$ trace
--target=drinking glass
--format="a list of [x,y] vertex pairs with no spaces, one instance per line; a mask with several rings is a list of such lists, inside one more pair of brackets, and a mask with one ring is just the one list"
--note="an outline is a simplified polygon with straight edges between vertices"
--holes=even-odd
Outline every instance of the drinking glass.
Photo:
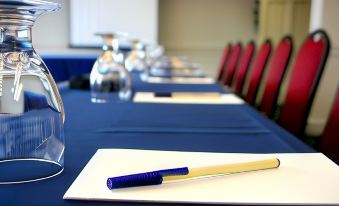
[[145,81],[147,79],[148,73],[148,65],[146,61],[146,57],[145,46],[140,40],[133,40],[132,43],[132,49],[130,53],[128,55],[125,61],[125,65],[126,69],[130,72],[136,72],[140,73],[140,76],[141,80]]
[[149,44],[148,46],[147,44],[145,51],[146,49],[146,61],[149,66],[153,65],[156,61],[157,61],[163,56],[165,51],[164,52],[164,47],[160,45],[155,45]]
[[[61,173],[64,168],[64,152],[65,148],[64,125],[65,118],[63,104],[57,87],[49,71],[41,58],[35,51],[32,44],[32,27],[37,17],[44,13],[59,10],[61,5],[45,1],[31,0],[2,0],[0,3],[0,184],[22,183],[40,180],[52,177]],[[53,41],[53,34],[50,34]]]
[[103,52],[99,56],[96,61],[92,69],[90,76],[91,98],[92,102],[97,103],[103,103],[117,101],[128,101],[131,97],[131,79],[130,75],[124,66],[124,61],[123,54],[119,52],[119,44],[118,35],[114,33],[98,33],[97,35],[102,37],[104,43],[102,48]]
[[190,61],[185,57],[169,56],[163,56],[154,62],[150,68],[149,74],[152,76],[163,77],[201,77],[205,76],[203,71],[199,65]]

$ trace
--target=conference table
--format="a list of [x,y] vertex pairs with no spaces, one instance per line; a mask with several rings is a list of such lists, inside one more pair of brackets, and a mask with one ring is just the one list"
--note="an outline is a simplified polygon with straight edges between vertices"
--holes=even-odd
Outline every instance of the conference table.
[[[105,148],[139,149],[152,150],[181,151],[227,153],[307,153],[315,151],[275,123],[247,104],[229,105],[189,104],[169,104],[122,102],[118,101],[102,104],[95,104],[90,101],[90,91],[65,88],[60,90],[66,112],[65,129],[66,144],[65,155],[65,168],[61,175],[49,179],[31,183],[7,185],[0,185],[0,205],[106,205],[110,204],[125,205],[134,205],[146,203],[121,202],[109,203],[109,202],[64,200],[63,195],[98,149]],[[153,84],[142,82],[137,75],[133,73],[133,92],[223,92],[223,88],[217,84]],[[159,205],[154,202],[146,205]]]

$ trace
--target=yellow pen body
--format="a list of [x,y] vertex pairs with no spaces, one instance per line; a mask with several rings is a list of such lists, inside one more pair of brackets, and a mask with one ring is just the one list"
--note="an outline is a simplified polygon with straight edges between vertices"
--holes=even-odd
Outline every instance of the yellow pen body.
[[204,167],[195,168],[189,169],[189,174],[187,175],[169,176],[162,177],[164,181],[168,181],[184,179],[200,177],[205,176],[217,175],[235,173],[252,171],[268,169],[278,168],[280,164],[280,163],[279,159],[275,158],[272,159],[264,160],[249,162],[239,163],[220,165]]

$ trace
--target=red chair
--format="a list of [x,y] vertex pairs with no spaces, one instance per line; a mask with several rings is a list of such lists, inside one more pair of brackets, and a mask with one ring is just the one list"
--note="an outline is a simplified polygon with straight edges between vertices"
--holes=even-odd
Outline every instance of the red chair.
[[255,104],[255,100],[258,90],[264,71],[266,65],[271,51],[271,44],[270,40],[266,40],[262,45],[258,53],[255,58],[250,75],[249,80],[249,87],[246,96],[246,100],[248,104],[254,105]]
[[292,133],[300,137],[302,137],[304,131],[307,123],[307,120],[315,94],[319,82],[325,66],[330,47],[330,42],[326,33],[321,30],[317,30],[309,35],[301,47],[297,54],[290,78],[285,101],[280,114],[279,121],[281,125]]
[[328,157],[339,165],[339,132],[338,128],[339,122],[339,87],[337,90],[335,101],[333,106],[327,123],[325,127],[320,146],[320,151],[326,155]]
[[218,82],[220,82],[223,78],[225,71],[225,67],[230,57],[230,56],[232,49],[232,45],[230,44],[228,44],[225,48],[223,53],[222,56],[220,64],[219,71],[217,78]]
[[289,61],[291,56],[292,50],[293,45],[292,38],[286,35],[280,42],[275,50],[270,63],[269,68],[268,74],[266,80],[263,96],[261,102],[260,108],[263,113],[272,118],[274,116],[274,112],[276,108],[276,104],[278,99],[280,87],[283,79],[286,72]]
[[241,94],[244,83],[248,70],[255,48],[255,43],[252,41],[247,44],[247,45],[239,61],[238,67],[234,75],[235,83],[235,93],[241,96]]
[[226,76],[224,81],[224,85],[226,85],[230,86],[232,82],[233,78],[234,72],[236,68],[238,61],[242,48],[242,46],[240,42],[233,46],[233,47],[231,55],[228,63],[226,66],[225,73],[226,71]]

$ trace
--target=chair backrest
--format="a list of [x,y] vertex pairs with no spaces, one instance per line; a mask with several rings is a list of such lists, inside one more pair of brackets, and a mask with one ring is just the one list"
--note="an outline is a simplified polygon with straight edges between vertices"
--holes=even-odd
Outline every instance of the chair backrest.
[[234,72],[236,68],[240,54],[241,54],[242,46],[240,42],[233,46],[231,55],[229,61],[226,65],[226,69],[225,70],[226,76],[224,81],[224,85],[228,85],[230,86],[232,82],[233,78]]
[[330,42],[326,33],[321,30],[317,30],[308,36],[299,50],[297,55],[295,61],[290,78],[288,87],[287,89],[285,101],[280,114],[279,122],[283,127],[299,137],[302,136],[306,126],[307,120],[317,87],[324,69],[329,51],[330,47]]
[[293,42],[291,37],[285,36],[280,42],[275,50],[270,62],[268,69],[268,72],[265,84],[264,91],[260,107],[261,111],[269,117],[273,117],[275,109],[276,109],[276,105],[278,98],[281,84],[287,69],[288,64],[290,59],[293,48]]
[[246,96],[246,100],[248,104],[254,105],[255,104],[255,100],[262,77],[271,51],[271,42],[270,40],[266,40],[261,46],[254,60],[249,78],[249,85],[248,90]]
[[241,95],[242,90],[244,83],[244,81],[246,77],[250,63],[252,59],[255,48],[255,43],[252,41],[248,43],[244,51],[239,60],[238,67],[235,72],[234,77],[234,82],[235,88],[234,90],[236,94]]
[[320,150],[323,153],[339,165],[339,134],[338,130],[339,120],[339,89],[338,87],[334,103],[331,111],[321,139]]
[[225,67],[230,57],[230,56],[232,49],[232,45],[230,44],[228,44],[224,49],[221,59],[220,63],[219,70],[217,78],[218,82],[220,82],[223,78],[225,70]]

